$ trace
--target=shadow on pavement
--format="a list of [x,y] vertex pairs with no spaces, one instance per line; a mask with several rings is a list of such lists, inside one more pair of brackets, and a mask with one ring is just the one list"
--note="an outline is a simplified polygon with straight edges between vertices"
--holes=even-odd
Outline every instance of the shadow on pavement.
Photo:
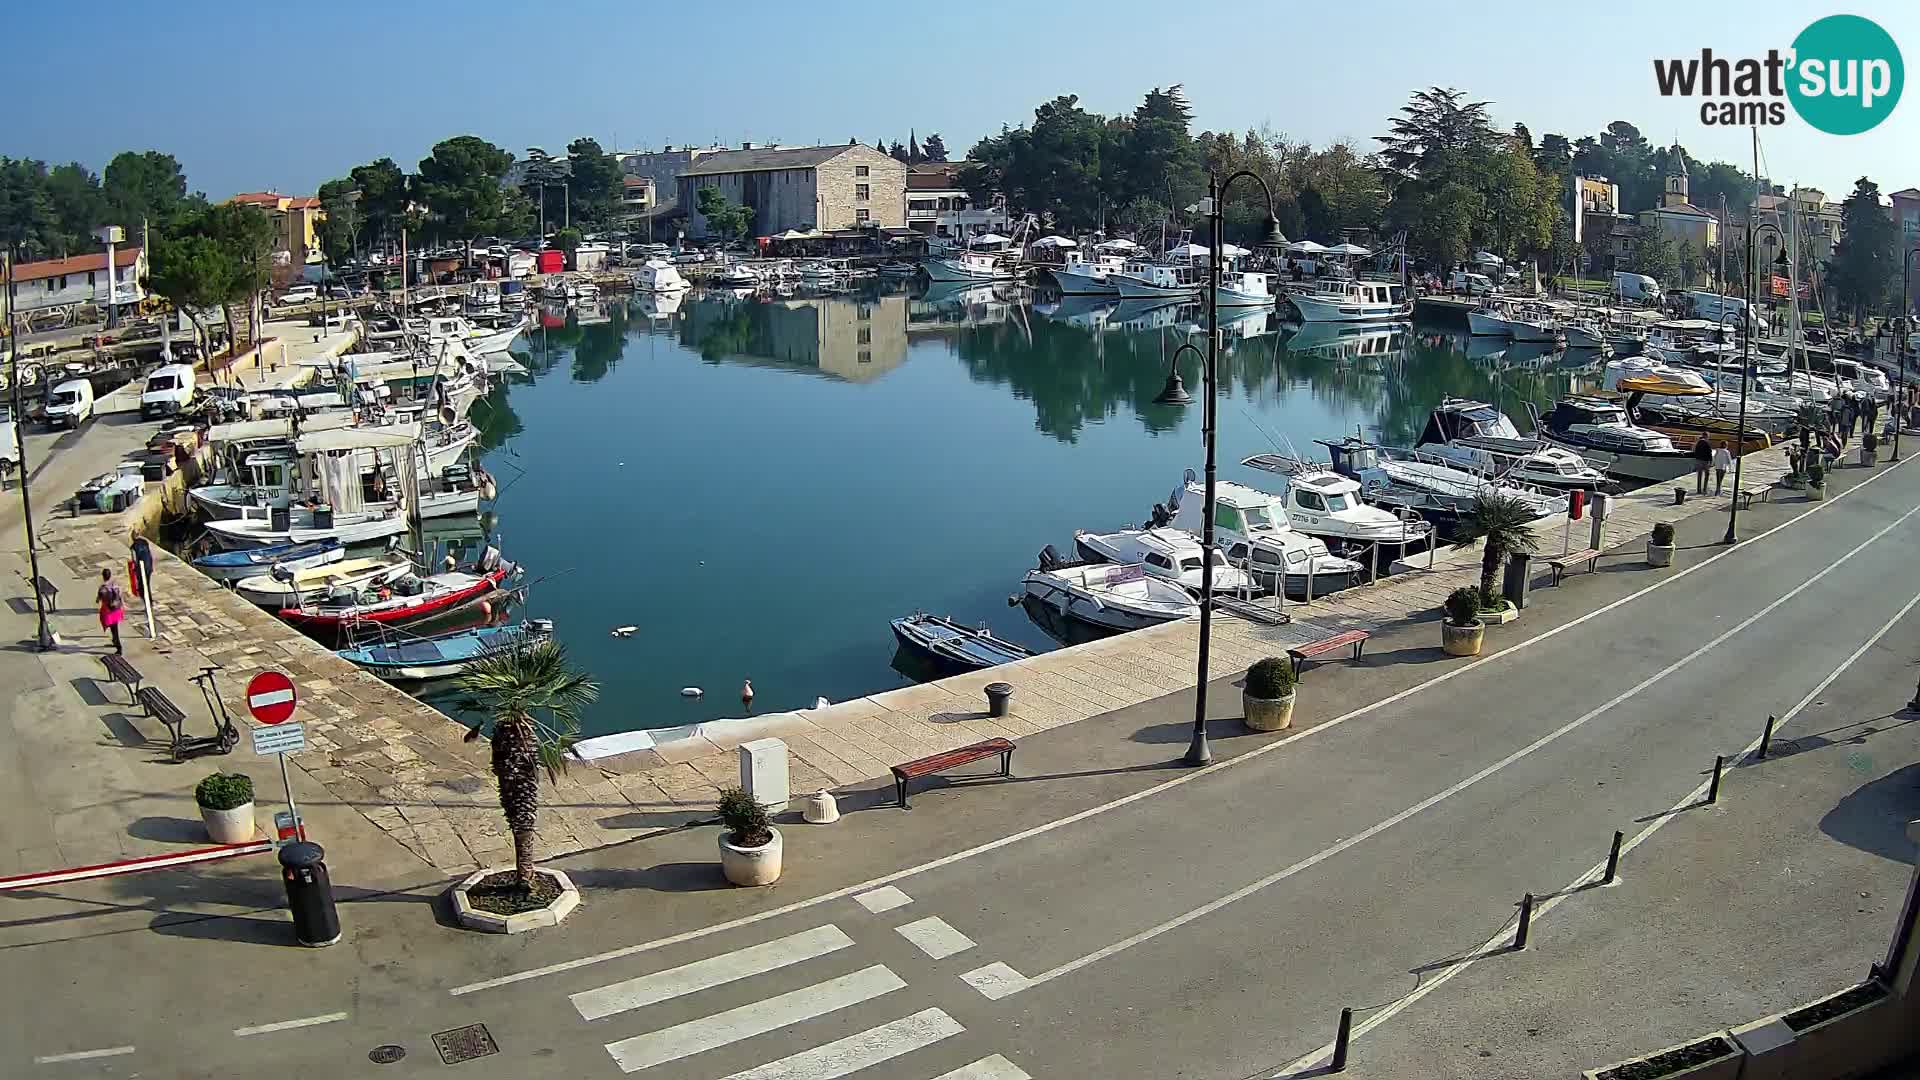
[[163,842],[189,844],[194,843],[205,844],[207,840],[206,827],[200,820],[163,816],[146,816],[134,820],[127,827],[127,834],[139,839]]
[[729,890],[733,888],[722,875],[718,861],[697,862],[667,862],[644,868],[601,867],[570,870],[569,875],[579,888],[643,889],[656,892],[682,893]]
[[1449,660],[1449,655],[1440,646],[1426,646],[1424,647],[1410,647],[1375,653],[1365,655],[1359,666],[1369,667],[1399,664],[1423,664]]
[[[1191,739],[1193,727],[1191,720],[1149,725],[1138,729],[1129,737],[1133,742],[1148,744],[1185,744]],[[1260,734],[1245,726],[1243,717],[1212,717],[1207,721],[1208,740],[1223,740]],[[1162,767],[1158,764],[1103,772],[1129,772]],[[1094,772],[1062,775],[1100,775],[1103,771]],[[1017,777],[1013,779],[1037,779],[1037,777]]]
[[281,912],[277,919],[248,916],[218,916],[181,920],[165,916],[155,919],[149,929],[155,933],[172,937],[291,948],[303,948],[297,940],[289,916]]
[[1896,862],[1907,863],[1914,859],[1915,845],[1905,834],[1905,823],[1916,816],[1916,807],[1920,807],[1920,764],[1906,766],[1860,787],[1845,797],[1823,816],[1819,824],[1821,831],[1837,841]]

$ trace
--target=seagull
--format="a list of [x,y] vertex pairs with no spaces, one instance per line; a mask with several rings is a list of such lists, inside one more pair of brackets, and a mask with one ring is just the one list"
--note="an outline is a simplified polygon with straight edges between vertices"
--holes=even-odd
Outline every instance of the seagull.
[[741,699],[744,706],[750,709],[754,696],[754,692],[750,680],[743,680],[741,692]]
[[637,625],[628,625],[612,628],[611,635],[618,638],[627,638],[634,634],[638,629]]

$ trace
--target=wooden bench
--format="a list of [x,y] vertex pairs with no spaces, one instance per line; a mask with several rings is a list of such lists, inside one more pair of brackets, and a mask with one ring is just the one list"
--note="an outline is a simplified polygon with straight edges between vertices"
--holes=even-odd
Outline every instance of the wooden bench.
[[1570,552],[1561,556],[1551,557],[1545,560],[1553,571],[1551,583],[1556,586],[1560,584],[1567,570],[1574,565],[1585,563],[1588,573],[1594,572],[1596,560],[1602,554],[1598,549],[1588,548]]
[[43,576],[38,576],[33,579],[34,587],[39,598],[50,611],[57,609],[58,587]]
[[186,717],[183,711],[156,687],[144,687],[136,692],[136,699],[143,707],[147,716],[159,720],[169,731],[171,738],[171,753],[176,761],[181,760],[179,750],[185,738],[183,729]]
[[1771,493],[1774,489],[1772,485],[1757,485],[1738,489],[1733,497],[1736,505],[1743,509],[1750,508],[1756,498],[1765,502],[1771,502]]
[[992,738],[974,744],[893,766],[891,770],[895,780],[899,806],[904,809],[908,807],[907,784],[909,780],[930,775],[996,755],[1001,757],[1001,777],[1011,777],[1011,757],[1016,744],[1004,738]]
[[109,654],[102,657],[109,681],[126,686],[130,694],[130,704],[139,704],[139,692],[144,678],[123,655]]
[[1357,662],[1361,657],[1364,645],[1369,638],[1369,632],[1362,630],[1349,630],[1324,639],[1291,647],[1286,650],[1297,675],[1304,673],[1304,665],[1307,661],[1348,646],[1353,648],[1353,659]]

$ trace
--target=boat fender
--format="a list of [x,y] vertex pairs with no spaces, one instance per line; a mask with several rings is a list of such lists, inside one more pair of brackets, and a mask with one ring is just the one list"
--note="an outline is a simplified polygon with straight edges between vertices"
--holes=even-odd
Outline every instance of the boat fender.
[[698,687],[683,687],[680,692],[681,696],[688,698],[701,698],[704,694],[704,690]]

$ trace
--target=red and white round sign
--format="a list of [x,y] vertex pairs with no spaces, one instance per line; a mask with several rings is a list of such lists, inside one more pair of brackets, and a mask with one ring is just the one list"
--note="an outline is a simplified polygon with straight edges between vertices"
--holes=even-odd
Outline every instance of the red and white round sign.
[[246,688],[247,703],[253,718],[266,725],[278,724],[292,717],[296,703],[295,687],[290,678],[279,671],[264,671],[251,679]]

